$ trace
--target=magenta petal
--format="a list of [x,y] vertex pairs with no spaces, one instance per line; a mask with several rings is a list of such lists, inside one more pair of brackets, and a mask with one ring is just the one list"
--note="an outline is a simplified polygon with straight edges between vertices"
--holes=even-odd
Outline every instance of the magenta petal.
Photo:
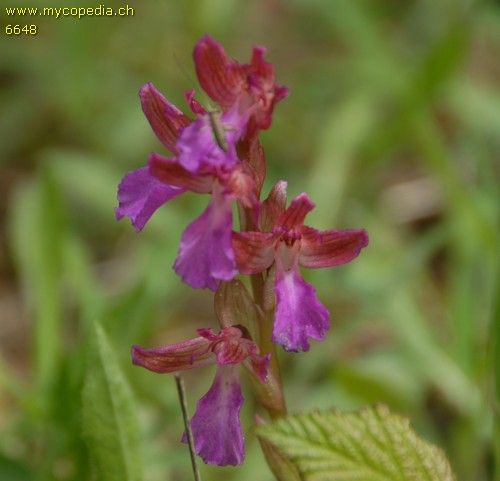
[[[246,117],[239,117],[232,112],[227,112],[221,115],[214,113],[205,115],[184,129],[178,141],[177,146],[180,152],[178,159],[179,164],[190,172],[195,173],[203,166],[218,166],[231,167],[235,165],[238,161],[235,144],[246,125]],[[216,122],[220,131],[219,135],[224,137],[224,141],[226,144],[223,149],[215,137],[213,130],[212,122]],[[210,115],[217,120],[210,120]]]
[[191,421],[191,426],[193,434],[196,453],[201,457],[206,464],[213,464],[221,466],[232,465],[239,465],[243,463],[245,455],[244,439],[240,419],[240,411],[244,401],[241,391],[238,374],[238,366],[234,365],[219,366],[213,383],[208,392],[198,401],[196,412]]
[[309,351],[308,337],[319,341],[323,339],[326,332],[329,328],[329,311],[317,300],[315,288],[304,281],[297,269],[293,268],[286,272],[281,269],[278,263],[277,268],[275,291],[276,289],[277,303],[273,331],[273,341],[283,346],[286,351]]
[[202,288],[207,287],[215,291],[218,286],[218,280],[231,280],[237,273],[235,258],[231,240],[232,226],[232,213],[231,200],[226,198],[220,192],[214,192],[210,203],[202,215],[188,226],[183,234],[180,245],[179,253],[174,265],[175,270],[185,283],[195,288]]
[[208,157],[212,158],[221,154],[220,150],[216,145],[212,136],[208,118],[200,118],[185,129],[179,139],[177,146],[180,152],[178,159],[179,164],[190,172],[197,172],[201,166],[206,163],[210,163]]
[[168,185],[162,182],[150,174],[148,167],[144,167],[126,174],[119,185],[118,190],[118,196],[119,206],[115,210],[117,221],[126,216],[130,218],[134,227],[138,231],[142,230],[145,224],[156,210],[162,205],[178,195],[182,194],[185,190],[181,188]]

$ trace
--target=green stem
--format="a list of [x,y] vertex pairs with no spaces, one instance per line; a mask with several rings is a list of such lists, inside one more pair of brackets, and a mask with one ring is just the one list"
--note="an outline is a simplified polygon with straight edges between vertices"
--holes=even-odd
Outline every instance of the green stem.
[[251,276],[251,282],[254,301],[264,315],[259,317],[259,336],[258,343],[261,354],[271,353],[270,362],[268,374],[269,382],[266,389],[262,389],[262,383],[254,387],[254,391],[260,404],[264,406],[273,420],[282,417],[286,416],[287,412],[282,383],[280,368],[277,356],[276,345],[271,341],[272,337],[272,324],[274,315],[274,311],[266,311],[264,307],[264,292],[265,284],[262,274],[256,274]]

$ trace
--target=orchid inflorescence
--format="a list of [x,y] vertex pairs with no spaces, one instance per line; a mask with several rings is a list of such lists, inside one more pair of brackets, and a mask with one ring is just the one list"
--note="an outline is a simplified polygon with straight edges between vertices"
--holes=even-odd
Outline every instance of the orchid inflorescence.
[[[275,82],[274,66],[264,60],[265,48],[254,47],[250,64],[241,64],[229,58],[221,45],[208,36],[203,36],[194,48],[194,62],[201,87],[219,107],[218,111],[207,110],[194,98],[194,91],[186,92],[185,97],[195,119],[186,116],[157,91],[152,84],[146,84],[140,91],[142,108],[154,132],[173,157],[150,154],[148,165],[125,175],[118,188],[117,218],[129,217],[138,232],[159,207],[187,191],[211,196],[206,210],[184,230],[174,269],[184,282],[194,288],[207,288],[215,292],[217,317],[222,328],[218,335],[209,328],[199,328],[197,338],[155,349],[132,348],[133,363],[157,373],[169,373],[217,364],[215,380],[206,395],[200,399],[191,423],[196,452],[207,464],[238,465],[244,461],[244,440],[239,415],[243,400],[237,367],[240,363],[249,371],[257,398],[274,418],[286,414],[274,344],[279,344],[287,351],[309,351],[309,338],[321,341],[329,327],[329,312],[317,298],[315,289],[302,278],[299,267],[314,268],[337,266],[352,261],[369,242],[365,230],[333,230],[319,231],[304,225],[305,216],[315,207],[307,193],[300,194],[287,206],[286,198],[287,182],[279,180],[263,202],[260,198],[266,172],[266,162],[258,133],[270,127],[274,106],[288,95],[289,89]],[[235,279],[238,274],[250,276],[253,293],[252,299],[243,284]],[[233,202],[237,203],[240,220],[240,231],[233,230]],[[237,307],[237,303],[246,303],[247,309]]]

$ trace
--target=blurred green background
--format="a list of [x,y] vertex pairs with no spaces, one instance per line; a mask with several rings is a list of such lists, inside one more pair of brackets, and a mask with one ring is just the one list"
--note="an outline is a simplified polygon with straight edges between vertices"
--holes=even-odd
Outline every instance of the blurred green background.
[[[254,43],[266,46],[280,83],[290,86],[291,96],[276,107],[272,129],[262,134],[269,169],[264,196],[277,179],[289,180],[289,198],[306,190],[317,205],[306,221],[315,228],[366,228],[371,242],[354,263],[333,269],[303,272],[332,313],[332,327],[324,343],[313,343],[309,354],[281,354],[289,407],[292,412],[335,406],[348,410],[379,401],[408,416],[419,434],[445,449],[459,480],[500,480],[499,386],[500,338],[498,269],[500,186],[500,3],[495,1],[441,0],[275,0],[263,1],[223,0],[128,0],[136,15],[124,18],[9,18],[0,11],[0,481],[92,480],[88,449],[82,435],[82,388],[85,371],[92,372],[95,358],[88,354],[93,321],[100,320],[134,395],[145,481],[192,480],[187,450],[179,441],[183,429],[173,376],[161,377],[130,365],[129,345],[158,346],[190,338],[197,327],[216,327],[211,292],[194,291],[182,284],[171,269],[183,228],[205,208],[207,198],[187,194],[160,209],[139,236],[127,221],[115,222],[116,188],[124,172],[143,166],[150,151],[166,154],[142,114],[137,92],[149,80],[184,111],[183,91],[196,86],[191,54],[195,43],[206,32],[223,44],[230,56],[247,63]],[[251,430],[253,402],[248,395],[243,411],[248,456],[243,468],[202,467],[203,480],[271,480]],[[191,412],[212,381],[213,370],[185,374]],[[98,2],[30,2],[10,0],[7,6],[98,6]],[[38,35],[5,36],[6,24],[38,24]],[[125,3],[110,0],[102,4],[117,7]]]

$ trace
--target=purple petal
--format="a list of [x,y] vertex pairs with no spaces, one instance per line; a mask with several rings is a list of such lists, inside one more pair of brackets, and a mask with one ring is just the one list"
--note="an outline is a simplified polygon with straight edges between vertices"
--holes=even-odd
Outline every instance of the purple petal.
[[212,136],[210,126],[207,119],[200,118],[185,129],[180,136],[177,146],[180,152],[178,159],[179,164],[187,170],[194,173],[198,171],[200,167],[206,163],[209,155],[213,157],[220,154],[220,150],[216,145]]
[[302,227],[306,215],[316,206],[314,204],[306,193],[302,193],[293,199],[290,205],[281,215],[276,222],[276,228],[283,228],[287,230],[298,229]]
[[206,111],[200,103],[194,98],[195,94],[195,90],[188,90],[184,92],[184,94],[185,98],[191,110],[196,116],[205,115]]
[[194,54],[195,66],[200,85],[210,98],[227,110],[233,106],[239,101],[244,100],[254,112],[252,124],[259,130],[270,128],[272,112],[276,103],[288,95],[288,89],[276,83],[273,65],[264,60],[266,50],[262,47],[257,46],[253,47],[252,58],[250,64],[240,64],[229,57],[220,44],[207,35],[200,39],[195,48]]
[[208,113],[184,129],[177,144],[179,150],[178,161],[180,165],[189,171],[195,173],[203,166],[209,166],[216,167],[220,166],[229,167],[236,165],[238,158],[236,151],[236,143],[243,133],[246,126],[247,115],[241,116],[235,110],[221,114],[214,112]]
[[299,264],[308,268],[316,268],[329,267],[341,265],[351,261],[359,255],[361,249],[368,245],[368,234],[363,230],[336,230],[318,231],[309,227],[304,226],[301,230],[301,247],[299,255]]
[[237,104],[235,107],[223,113],[220,118],[221,122],[225,126],[226,130],[225,134],[227,139],[228,143],[235,143],[244,136],[250,113],[249,111],[245,111],[241,112]]
[[260,357],[254,352],[251,357],[249,363],[246,359],[244,362],[246,367],[257,376],[261,379],[260,380],[266,384],[269,382],[268,377],[268,373],[271,354],[269,353],[264,356]]
[[211,99],[225,108],[230,108],[236,101],[240,93],[243,83],[245,79],[241,71],[230,69],[229,66],[238,64],[229,57],[225,52],[223,46],[206,34],[197,43],[194,52],[194,57],[196,70],[199,82],[203,89]]
[[118,188],[118,196],[119,206],[115,210],[117,221],[126,216],[130,218],[134,227],[138,232],[141,231],[154,212],[162,205],[178,195],[182,194],[186,190],[181,188],[168,185],[162,182],[150,174],[148,167],[144,167],[137,170],[127,173],[122,180]]
[[152,175],[166,184],[174,186],[198,193],[210,193],[213,187],[214,179],[212,175],[194,174],[182,167],[178,162],[176,158],[167,158],[154,153],[149,156],[148,163],[151,175]]
[[149,370],[160,374],[192,369],[214,363],[216,360],[211,351],[211,341],[202,336],[176,344],[172,344],[156,349],[145,349],[136,345],[132,346],[131,352],[133,364],[144,367]]
[[[259,352],[258,346],[249,338],[245,334],[246,329],[238,325],[230,325],[223,328],[218,335],[214,334],[211,328],[202,328],[197,330],[198,334],[212,343],[212,350],[219,365],[232,365],[244,363],[246,368],[260,378],[264,383],[268,383],[267,372],[269,367],[270,353],[263,356],[258,356]],[[227,283],[226,287],[232,283]]]
[[250,275],[261,272],[269,268],[274,263],[274,247],[277,241],[277,236],[269,232],[262,232],[246,231],[244,232],[233,232],[232,237],[233,246],[239,271],[246,275]]
[[272,340],[283,346],[286,351],[309,351],[308,337],[321,341],[329,327],[329,311],[317,300],[315,288],[304,281],[296,267],[284,272],[278,259],[277,264],[276,283],[275,287],[277,299],[277,306],[275,315]]
[[180,245],[179,253],[174,265],[175,270],[185,283],[195,288],[202,288],[207,287],[215,291],[218,286],[218,280],[231,280],[238,272],[236,268],[235,256],[232,246],[231,238],[232,228],[232,213],[231,200],[224,197],[222,193],[215,191],[207,208],[202,215],[187,227],[183,234]]
[[165,97],[154,88],[153,84],[149,83],[140,88],[140,97],[143,110],[153,130],[159,139],[172,153],[177,154],[178,152],[176,145],[180,132],[188,125],[194,121],[185,115],[172,104],[165,99]]
[[267,198],[262,204],[262,209],[258,224],[261,231],[266,232],[271,232],[280,216],[286,209],[287,187],[287,181],[280,180],[272,188]]
[[193,434],[196,453],[201,457],[206,464],[213,464],[221,466],[232,465],[239,465],[243,463],[245,455],[244,439],[239,414],[244,401],[241,391],[238,374],[238,366],[234,365],[219,366],[213,383],[208,392],[198,401],[196,412],[191,421],[191,426]]

